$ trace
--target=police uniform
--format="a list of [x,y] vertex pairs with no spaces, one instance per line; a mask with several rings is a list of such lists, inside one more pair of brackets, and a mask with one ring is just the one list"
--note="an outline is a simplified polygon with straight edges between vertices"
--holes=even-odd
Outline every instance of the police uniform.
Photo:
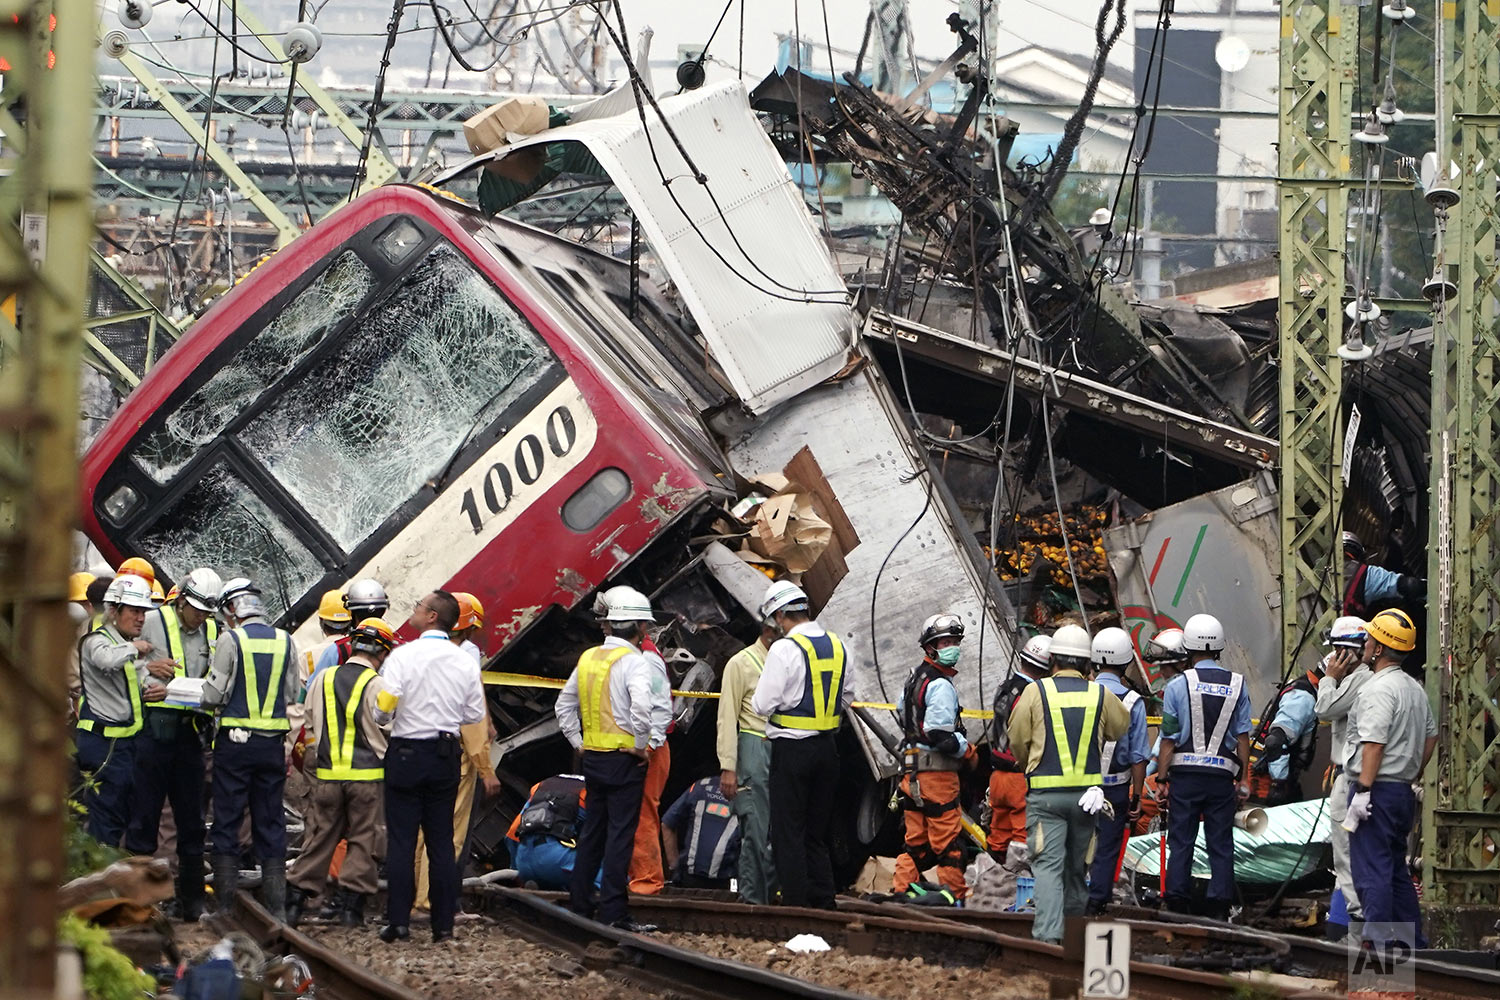
[[1175,743],[1167,777],[1169,782],[1167,828],[1169,856],[1165,896],[1168,906],[1182,913],[1190,909],[1193,856],[1201,815],[1211,873],[1206,899],[1208,916],[1226,918],[1234,893],[1233,858],[1233,821],[1238,802],[1236,783],[1244,774],[1243,762],[1238,759],[1237,740],[1251,731],[1250,704],[1242,676],[1205,659],[1171,680],[1164,692],[1161,737]]
[[905,843],[903,853],[897,858],[893,879],[893,892],[904,893],[928,869],[936,866],[939,881],[959,899],[968,893],[963,873],[959,792],[959,773],[971,748],[960,724],[961,710],[952,677],[955,672],[925,659],[911,674],[898,701],[897,711],[905,736],[905,773],[899,786],[904,810]]
[[[653,711],[652,685],[656,669],[633,644],[614,636],[583,653],[555,703],[555,714],[562,732],[575,749],[581,750],[588,806],[570,889],[570,903],[575,912],[612,924],[629,920],[626,894],[648,763],[631,751],[648,751],[665,743],[666,731]],[[597,910],[594,901],[595,872],[599,873]]]
[[835,889],[828,840],[839,773],[837,734],[852,697],[846,670],[848,651],[840,637],[813,622],[801,622],[771,646],[752,701],[752,710],[768,718],[767,734],[771,744],[771,792],[773,852],[784,905],[835,908]]
[[111,847],[120,846],[129,821],[137,737],[143,726],[142,686],[143,673],[133,641],[125,639],[112,624],[100,624],[79,640],[80,679],[83,693],[79,703],[76,741],[78,766],[85,779],[82,796],[86,830],[96,841]]
[[[137,742],[132,814],[124,846],[134,854],[151,855],[158,849],[164,800],[171,803],[176,832],[180,883],[179,895],[186,906],[200,907],[203,893],[203,859],[206,835],[204,816],[205,770],[202,733],[207,729],[207,716],[187,706],[161,702],[145,706],[144,726]],[[141,634],[161,655],[176,662],[175,678],[207,678],[218,638],[217,622],[210,615],[197,630],[185,630],[176,608],[168,604],[146,615]]]
[[210,838],[216,887],[236,884],[240,832],[246,812],[250,813],[253,850],[261,865],[267,906],[278,908],[271,895],[278,887],[284,894],[286,841],[283,795],[285,780],[285,740],[289,727],[286,707],[297,699],[298,690],[295,647],[289,634],[266,623],[261,615],[255,613],[219,636],[210,675],[204,690],[204,705],[220,707],[212,776],[213,822]]
[[689,787],[668,809],[662,819],[663,829],[670,833],[669,844],[678,844],[673,875],[675,883],[688,888],[728,889],[731,874],[735,872],[742,840],[740,823],[733,813],[730,801],[723,796],[719,775],[702,778]]
[[1114,693],[1069,668],[1059,668],[1049,677],[1038,680],[1021,694],[1009,723],[1009,738],[1018,760],[1025,761],[1028,784],[1027,819],[1036,912],[1032,933],[1035,939],[1060,943],[1065,916],[1082,916],[1086,907],[1086,876],[1096,820],[1078,801],[1085,790],[1102,784],[1102,742],[1122,738],[1128,733],[1130,716]]
[[523,884],[532,884],[543,890],[566,890],[570,887],[577,854],[578,841],[586,815],[585,780],[582,775],[565,774],[547,778],[532,787],[529,798],[510,826],[506,836],[511,842],[512,864]]
[[776,882],[770,836],[770,748],[766,735],[766,720],[750,708],[755,689],[763,670],[769,647],[760,639],[731,657],[724,667],[717,721],[717,751],[721,770],[735,772],[738,790],[731,802],[732,812],[738,818],[742,836],[738,858],[737,889],[741,902],[764,905],[773,901]]
[[1106,742],[1100,755],[1103,767],[1102,783],[1106,800],[1112,806],[1112,814],[1102,812],[1097,815],[1095,851],[1089,874],[1089,902],[1092,909],[1101,909],[1111,898],[1122,856],[1121,851],[1127,839],[1134,767],[1148,761],[1146,705],[1139,693],[1129,688],[1120,676],[1111,670],[1100,670],[1095,681],[1116,696],[1129,715],[1129,727],[1123,738]]
[[362,921],[364,898],[378,890],[378,874],[374,854],[381,810],[387,737],[376,722],[377,699],[386,686],[373,665],[358,653],[344,663],[322,672],[307,698],[307,724],[315,743],[308,756],[312,771],[310,832],[289,878],[290,884],[303,893],[323,894],[330,866],[340,840],[346,841],[347,849],[339,871],[339,886],[353,896],[348,902],[349,911]]

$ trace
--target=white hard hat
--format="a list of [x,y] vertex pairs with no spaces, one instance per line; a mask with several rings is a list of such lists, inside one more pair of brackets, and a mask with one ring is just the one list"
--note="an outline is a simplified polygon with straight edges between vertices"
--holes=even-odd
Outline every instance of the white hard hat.
[[1050,651],[1052,643],[1052,638],[1045,635],[1036,635],[1029,639],[1025,644],[1020,653],[1020,658],[1037,671],[1046,672],[1050,670]]
[[1224,628],[1217,618],[1209,614],[1199,613],[1190,617],[1183,627],[1184,649],[1190,652],[1218,652],[1223,650],[1226,644]]
[[156,606],[152,599],[150,584],[143,578],[130,574],[126,574],[116,578],[109,587],[105,599],[106,603],[113,603],[121,606],[151,609]]
[[260,598],[260,591],[250,579],[241,577],[232,579],[223,586],[218,599],[219,608],[235,618],[243,618],[253,614],[264,614],[264,607]]
[[648,597],[640,591],[628,586],[618,586],[609,589],[602,595],[606,610],[601,620],[616,623],[623,623],[656,620]]
[[939,613],[928,618],[924,624],[919,639],[919,645],[924,647],[941,638],[948,637],[963,640],[965,630],[962,620],[959,616],[949,613]]
[[1094,636],[1091,647],[1091,658],[1094,663],[1105,666],[1124,667],[1134,661],[1134,646],[1129,634],[1123,629],[1116,627],[1109,627],[1102,630]]
[[1183,630],[1171,626],[1157,632],[1150,642],[1147,657],[1151,662],[1167,662],[1186,659]]
[[1068,624],[1056,630],[1052,638],[1050,654],[1055,666],[1057,657],[1069,657],[1088,661],[1092,654],[1092,643],[1086,630],[1078,625]]
[[345,592],[344,603],[349,610],[354,621],[367,617],[381,617],[389,606],[389,599],[382,585],[372,578],[361,578],[350,583]]
[[216,572],[208,568],[198,568],[191,571],[184,580],[181,587],[182,596],[196,609],[207,612],[213,612],[216,608],[218,597],[223,589],[222,581]]
[[809,600],[807,594],[795,584],[785,580],[773,582],[768,588],[760,608],[761,620],[769,620],[778,611],[809,611]]
[[1324,645],[1352,647],[1362,646],[1367,634],[1367,621],[1355,616],[1344,616],[1336,619],[1333,623],[1327,634]]

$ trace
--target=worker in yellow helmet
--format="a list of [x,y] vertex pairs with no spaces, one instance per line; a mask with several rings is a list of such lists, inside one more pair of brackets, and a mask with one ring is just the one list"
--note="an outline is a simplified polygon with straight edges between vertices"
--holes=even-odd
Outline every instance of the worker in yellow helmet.
[[151,579],[150,586],[151,600],[156,607],[159,608],[168,601],[166,593],[159,580]]
[[1350,861],[1355,888],[1363,911],[1365,944],[1380,953],[1400,943],[1407,950],[1425,947],[1418,899],[1406,859],[1408,839],[1418,817],[1416,787],[1437,745],[1437,727],[1424,686],[1401,667],[1416,645],[1416,630],[1410,616],[1396,609],[1378,612],[1367,624],[1364,659],[1372,665],[1373,675],[1361,688],[1348,718],[1345,771],[1355,778],[1343,826],[1350,832]]
[[69,579],[69,590],[70,614],[77,624],[83,624],[93,614],[94,608],[88,597],[88,588],[96,579],[94,574],[86,572],[74,572]]

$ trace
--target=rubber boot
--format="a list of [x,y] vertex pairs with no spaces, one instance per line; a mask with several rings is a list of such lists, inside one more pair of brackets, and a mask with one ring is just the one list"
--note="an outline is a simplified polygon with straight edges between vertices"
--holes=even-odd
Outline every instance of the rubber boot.
[[300,924],[306,903],[310,895],[307,891],[295,886],[288,886],[285,909],[285,923],[289,926],[295,928]]
[[340,915],[340,923],[347,927],[362,927],[365,921],[365,915],[366,895],[362,893],[347,893],[345,897],[345,906]]
[[177,880],[177,898],[181,907],[181,918],[187,922],[197,922],[204,912],[205,887],[204,874],[204,859],[202,855],[190,855],[179,857],[179,872]]
[[328,885],[321,896],[321,904],[317,914],[319,920],[332,921],[340,918],[346,906],[345,899],[346,894],[342,888],[335,885]]
[[239,875],[239,859],[237,855],[215,855],[212,864],[216,912],[228,914],[232,912],[234,897],[238,887]]
[[284,858],[268,858],[261,861],[262,878],[260,891],[261,901],[273,918],[284,923],[287,894],[286,863]]

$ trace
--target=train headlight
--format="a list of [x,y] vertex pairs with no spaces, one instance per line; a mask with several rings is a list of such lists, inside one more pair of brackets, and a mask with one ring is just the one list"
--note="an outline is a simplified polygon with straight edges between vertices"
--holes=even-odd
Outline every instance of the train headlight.
[[121,522],[136,508],[140,501],[140,494],[133,488],[127,485],[120,485],[103,501],[102,510],[109,519],[117,523]]
[[376,245],[381,254],[392,264],[399,264],[409,256],[416,247],[422,243],[425,237],[421,229],[407,219],[401,219],[385,231],[376,241]]

